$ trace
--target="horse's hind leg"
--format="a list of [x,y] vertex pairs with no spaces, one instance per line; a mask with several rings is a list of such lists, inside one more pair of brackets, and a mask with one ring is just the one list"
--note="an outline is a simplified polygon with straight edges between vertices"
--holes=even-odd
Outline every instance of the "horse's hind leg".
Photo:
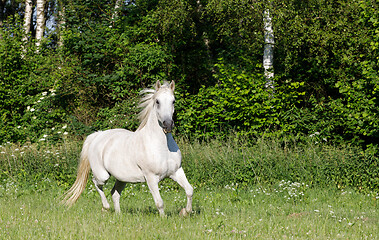
[[103,207],[103,210],[109,210],[110,206],[107,200],[103,190],[103,186],[105,183],[106,182],[101,182],[97,180],[95,179],[97,178],[93,178],[93,182],[97,191],[98,191],[99,195],[100,195]]
[[120,205],[119,200],[120,202],[120,197],[121,193],[125,187],[126,184],[127,183],[116,180],[116,182],[111,192],[115,210],[116,213],[120,213]]
[[179,184],[185,190],[187,198],[187,206],[181,210],[180,215],[185,216],[190,213],[191,213],[192,209],[192,204],[193,188],[188,181],[182,168],[180,168],[169,178],[171,178]]

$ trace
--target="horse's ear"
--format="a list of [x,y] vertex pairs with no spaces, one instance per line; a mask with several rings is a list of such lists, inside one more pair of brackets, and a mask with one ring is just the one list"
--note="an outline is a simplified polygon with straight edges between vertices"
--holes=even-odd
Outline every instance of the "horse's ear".
[[161,84],[159,80],[158,80],[155,85],[155,89],[156,91],[160,89],[161,88]]
[[173,92],[175,89],[175,83],[173,79],[170,84],[170,87]]

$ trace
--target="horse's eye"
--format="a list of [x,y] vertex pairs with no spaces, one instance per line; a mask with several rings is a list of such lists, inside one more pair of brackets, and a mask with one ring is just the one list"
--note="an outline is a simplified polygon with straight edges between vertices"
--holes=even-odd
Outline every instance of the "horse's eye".
[[159,105],[160,104],[159,100],[156,100],[156,104]]

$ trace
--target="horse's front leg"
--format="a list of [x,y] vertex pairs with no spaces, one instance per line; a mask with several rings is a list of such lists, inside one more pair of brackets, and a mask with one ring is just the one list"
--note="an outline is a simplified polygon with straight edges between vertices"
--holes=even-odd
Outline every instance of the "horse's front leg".
[[145,176],[146,181],[154,200],[157,208],[161,216],[165,216],[164,211],[164,204],[160,194],[158,185],[159,181],[159,177],[155,175],[149,175]]
[[192,210],[192,204],[193,188],[188,181],[182,168],[180,167],[174,174],[169,177],[171,178],[179,184],[185,190],[187,198],[187,204],[186,208],[183,208],[180,213],[181,216],[187,216]]

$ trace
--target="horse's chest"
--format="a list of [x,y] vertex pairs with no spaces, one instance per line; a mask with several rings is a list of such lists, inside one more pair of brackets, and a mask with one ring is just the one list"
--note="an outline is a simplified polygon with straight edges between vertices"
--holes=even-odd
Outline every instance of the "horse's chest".
[[156,174],[161,176],[162,178],[170,176],[173,174],[180,168],[181,164],[181,157],[180,152],[174,152],[176,153],[169,152],[168,153],[161,156],[162,157],[159,161],[155,162],[155,172]]
[[174,153],[170,152],[169,155],[169,157],[167,161],[167,167],[168,175],[171,175],[179,169],[181,165],[181,156],[180,152],[176,152]]

